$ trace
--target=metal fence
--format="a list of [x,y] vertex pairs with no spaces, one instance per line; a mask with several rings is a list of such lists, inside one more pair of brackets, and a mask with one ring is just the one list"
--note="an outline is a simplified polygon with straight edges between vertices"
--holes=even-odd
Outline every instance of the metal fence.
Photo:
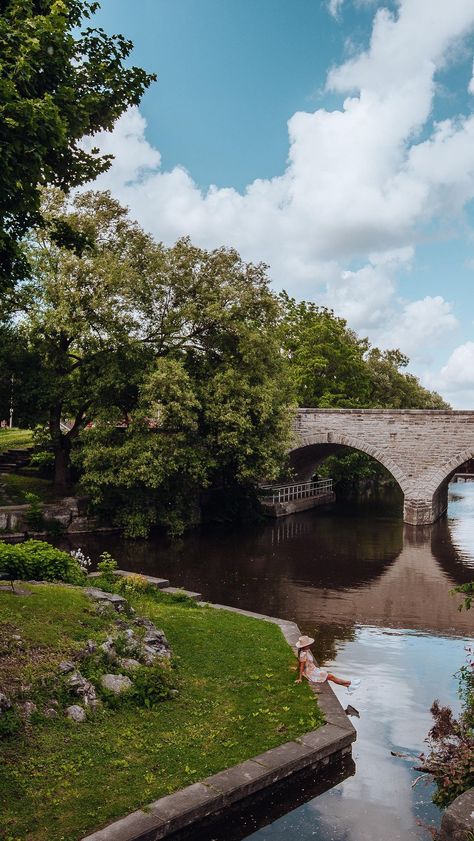
[[265,486],[260,489],[260,495],[266,501],[274,503],[283,503],[301,499],[318,497],[329,493],[333,491],[333,479],[323,479],[323,480],[279,486]]

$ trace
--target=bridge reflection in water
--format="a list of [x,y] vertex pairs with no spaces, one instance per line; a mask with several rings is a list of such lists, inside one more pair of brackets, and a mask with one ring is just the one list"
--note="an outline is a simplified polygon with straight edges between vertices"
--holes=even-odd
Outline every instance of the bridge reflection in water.
[[[238,530],[202,530],[172,544],[159,538],[149,542],[127,542],[118,537],[80,537],[80,545],[94,557],[106,549],[116,557],[121,567],[168,577],[174,584],[202,592],[206,599],[292,619],[316,639],[314,648],[319,660],[344,677],[356,673],[363,678],[362,688],[349,700],[361,711],[355,722],[359,737],[353,748],[357,773],[343,780],[330,780],[331,789],[324,793],[303,787],[304,806],[281,794],[245,816],[245,823],[226,827],[222,835],[206,835],[221,841],[236,841],[251,832],[249,841],[314,841],[430,841],[431,835],[422,824],[437,824],[440,816],[431,802],[431,788],[423,783],[412,789],[416,774],[411,763],[392,757],[391,750],[415,755],[425,748],[424,739],[431,725],[429,707],[436,696],[442,704],[457,704],[455,671],[464,660],[464,637],[473,635],[473,613],[457,612],[458,601],[447,594],[451,587],[474,577],[474,484],[451,485],[449,516],[426,528],[404,526],[399,517],[399,506],[377,508],[374,502],[358,507],[335,506],[333,512],[318,510]],[[344,707],[348,700],[342,687],[336,687]]]

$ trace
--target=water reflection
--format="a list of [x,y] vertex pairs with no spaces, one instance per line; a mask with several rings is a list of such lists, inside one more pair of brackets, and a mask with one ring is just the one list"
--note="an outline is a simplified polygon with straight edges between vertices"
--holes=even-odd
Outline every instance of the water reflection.
[[[169,577],[173,584],[202,592],[205,599],[296,620],[304,632],[314,635],[317,658],[343,676],[358,674],[363,678],[362,687],[349,700],[361,713],[355,721],[359,737],[354,747],[356,774],[298,808],[276,820],[270,804],[261,812],[246,815],[247,824],[234,837],[263,841],[286,841],[290,839],[329,841],[410,841],[431,838],[427,826],[439,823],[439,813],[431,802],[431,789],[422,782],[411,788],[417,775],[411,762],[391,756],[390,750],[414,755],[420,752],[431,723],[429,708],[434,698],[457,707],[455,671],[464,660],[464,638],[473,635],[474,611],[458,613],[458,601],[448,595],[449,589],[474,577],[474,484],[452,485],[448,516],[431,527],[419,529],[404,525],[392,508],[334,506],[334,510],[318,510],[240,530],[201,531],[173,544],[160,538],[149,542],[129,542],[117,537],[92,537],[75,541],[95,557],[107,548],[124,568]],[[345,707],[349,699],[342,688],[335,687]]]

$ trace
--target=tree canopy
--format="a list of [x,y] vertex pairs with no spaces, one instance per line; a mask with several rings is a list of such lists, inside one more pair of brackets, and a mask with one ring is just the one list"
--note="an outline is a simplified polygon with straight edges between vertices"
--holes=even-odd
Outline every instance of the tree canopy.
[[[121,35],[108,36],[102,29],[83,25],[91,19],[99,4],[90,0],[0,0],[0,141],[1,157],[0,180],[0,290],[9,290],[14,282],[28,271],[19,243],[30,227],[45,224],[40,209],[40,188],[46,185],[55,185],[64,190],[86,183],[110,166],[111,156],[99,154],[98,148],[87,153],[80,145],[81,138],[112,127],[117,118],[131,105],[138,103],[154,76],[137,67],[125,65],[133,44]],[[52,237],[80,248],[82,242],[64,222],[50,220]]]
[[[58,219],[86,237],[88,244],[81,256],[57,244],[48,226],[32,231],[26,252],[32,268],[32,279],[22,284],[15,324],[29,353],[38,361],[34,373],[40,395],[37,414],[47,419],[56,461],[56,485],[66,490],[72,444],[90,423],[94,424],[82,438],[81,462],[84,482],[98,503],[113,499],[116,512],[137,533],[159,515],[163,521],[174,509],[176,523],[183,522],[186,504],[189,510],[190,488],[252,484],[265,476],[275,476],[282,463],[290,420],[287,410],[289,396],[278,338],[279,301],[269,290],[264,265],[245,264],[235,250],[222,248],[210,252],[196,247],[184,238],[171,248],[155,243],[108,193],[83,193],[70,202],[56,189],[46,193],[42,210],[45,220]],[[66,431],[61,421],[70,418],[70,429]]]
[[283,349],[288,362],[295,391],[295,399],[299,406],[329,408],[418,408],[441,409],[450,407],[439,395],[424,388],[416,377],[402,370],[408,365],[409,359],[397,349],[384,351],[371,346],[367,338],[361,338],[348,327],[344,319],[336,316],[331,310],[308,302],[297,302],[283,292],[280,297],[282,308],[281,328]]

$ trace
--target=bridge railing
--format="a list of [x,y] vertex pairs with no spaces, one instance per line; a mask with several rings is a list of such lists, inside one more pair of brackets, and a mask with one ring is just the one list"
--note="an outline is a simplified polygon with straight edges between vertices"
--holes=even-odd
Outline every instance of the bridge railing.
[[322,480],[276,486],[265,486],[260,488],[260,495],[266,502],[279,503],[283,503],[301,499],[318,497],[333,492],[333,479],[324,479]]

